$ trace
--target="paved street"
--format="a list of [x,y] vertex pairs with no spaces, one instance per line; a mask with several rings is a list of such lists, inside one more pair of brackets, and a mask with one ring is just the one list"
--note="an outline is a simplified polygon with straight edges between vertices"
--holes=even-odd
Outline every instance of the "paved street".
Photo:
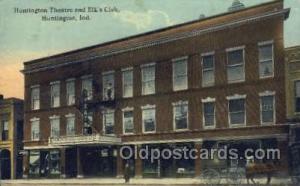
[[[131,179],[130,184],[124,184],[124,180],[122,179],[54,179],[32,180],[4,180],[1,182],[1,186],[32,186],[36,185],[40,186],[47,185],[55,185],[60,186],[58,185],[70,186],[68,185],[84,186],[111,185],[165,185],[163,186],[170,185],[184,186],[191,185],[206,185],[204,184],[203,184],[203,180],[198,179],[186,178],[181,178],[179,179]],[[292,185],[289,180],[290,179],[278,179],[274,178],[271,183],[273,185],[278,185],[282,186],[287,185]],[[224,181],[223,182],[222,180],[221,185],[231,185]],[[239,184],[242,185],[247,185],[245,180],[243,180],[243,184]]]

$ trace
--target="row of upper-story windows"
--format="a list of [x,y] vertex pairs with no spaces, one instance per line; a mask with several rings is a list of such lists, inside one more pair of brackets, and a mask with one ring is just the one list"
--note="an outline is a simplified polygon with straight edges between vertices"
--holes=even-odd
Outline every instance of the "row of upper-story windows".
[[[243,45],[242,47],[238,47],[226,49],[227,55],[227,77],[228,83],[231,83],[245,81],[245,49]],[[273,41],[269,41],[267,42],[262,42],[258,44],[259,50],[259,74],[260,78],[273,77],[274,75]],[[187,65],[188,61],[188,56],[177,58],[172,60],[172,69],[173,89],[174,91],[185,90],[188,88],[188,69]],[[215,59],[214,52],[201,54],[202,60],[202,87],[213,86],[215,83]],[[155,63],[141,65],[141,73],[142,95],[155,94],[156,90],[155,83]],[[115,99],[115,80],[114,71],[110,71],[102,73],[102,82],[103,100]],[[122,90],[124,98],[133,97],[133,68],[131,67],[122,70]],[[60,82],[50,82],[51,90],[51,107],[60,107]],[[66,93],[67,105],[73,105],[75,102],[75,79],[68,79],[66,85]],[[92,76],[85,76],[81,78],[82,82],[82,90],[86,90],[88,100],[93,98],[93,93]],[[32,109],[35,110],[40,108],[40,91],[39,86],[33,86],[31,90],[31,99]]]
[[[227,96],[228,104],[228,122],[230,127],[238,127],[246,125],[246,95]],[[260,118],[261,124],[275,124],[275,92],[265,91],[267,92],[260,93]],[[189,130],[189,116],[188,101],[179,101],[172,104],[173,108],[173,129],[176,131]],[[208,97],[208,98],[202,100],[202,109],[203,129],[212,129],[216,127],[216,99]],[[146,105],[141,107],[142,111],[142,129],[143,133],[155,133],[157,128],[156,119],[156,105]],[[135,134],[134,125],[134,107],[128,107],[121,110],[122,111],[123,134]],[[103,132],[107,135],[115,135],[115,110],[106,110],[102,112],[103,120]],[[60,116],[52,116],[49,117],[51,129],[50,136],[54,138],[60,136]],[[64,117],[66,117],[66,135],[75,135],[75,114],[69,114]],[[31,121],[31,140],[38,140],[40,136],[39,129],[39,119],[33,118]],[[92,123],[93,119],[91,114],[87,119]]]

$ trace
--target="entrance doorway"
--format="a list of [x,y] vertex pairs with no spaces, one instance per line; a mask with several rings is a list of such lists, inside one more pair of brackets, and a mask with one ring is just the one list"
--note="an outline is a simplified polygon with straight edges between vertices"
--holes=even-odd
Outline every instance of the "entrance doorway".
[[2,149],[4,150],[0,150],[0,169],[1,167],[0,173],[1,175],[0,179],[10,179],[11,177],[11,168],[10,155],[10,151],[6,149]]

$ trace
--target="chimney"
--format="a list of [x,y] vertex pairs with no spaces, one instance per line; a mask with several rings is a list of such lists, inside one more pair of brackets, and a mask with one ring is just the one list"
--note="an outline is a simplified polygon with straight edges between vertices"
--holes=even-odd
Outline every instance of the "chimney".
[[0,101],[4,99],[4,97],[1,93],[0,96]]
[[229,13],[230,12],[239,10],[245,8],[245,5],[238,0],[234,0],[231,6],[231,7],[228,8]]

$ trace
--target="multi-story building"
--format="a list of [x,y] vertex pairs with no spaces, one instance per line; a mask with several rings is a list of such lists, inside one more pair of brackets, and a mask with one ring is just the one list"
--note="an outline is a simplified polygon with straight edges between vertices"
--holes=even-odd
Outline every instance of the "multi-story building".
[[[25,134],[24,147],[28,152],[24,159],[24,174],[32,177],[75,176],[122,176],[125,161],[121,158],[118,150],[126,145],[140,149],[145,147],[162,149],[187,148],[207,149],[225,146],[235,147],[241,151],[246,148],[278,148],[282,151],[281,158],[283,170],[287,164],[286,154],[288,126],[284,124],[286,120],[284,45],[283,39],[284,21],[289,15],[289,9],[283,9],[283,0],[278,0],[251,7],[235,6],[225,13],[137,35],[57,55],[29,61],[24,63],[25,85]],[[198,176],[211,161],[198,159],[158,159],[153,162],[137,157],[126,161],[133,165],[135,177],[167,177],[179,175],[186,176]],[[238,162],[238,166],[245,166],[245,157]],[[226,165],[235,163],[228,160]]]
[[0,179],[10,179],[20,178],[22,175],[22,156],[19,151],[22,150],[23,130],[23,100],[15,98],[8,98],[4,99],[2,94],[0,97]]
[[300,112],[300,46],[293,46],[295,47],[290,47],[285,49],[286,71],[287,76],[286,79],[286,83],[287,111],[287,115],[288,119],[294,121],[298,119],[298,123],[299,122]]

